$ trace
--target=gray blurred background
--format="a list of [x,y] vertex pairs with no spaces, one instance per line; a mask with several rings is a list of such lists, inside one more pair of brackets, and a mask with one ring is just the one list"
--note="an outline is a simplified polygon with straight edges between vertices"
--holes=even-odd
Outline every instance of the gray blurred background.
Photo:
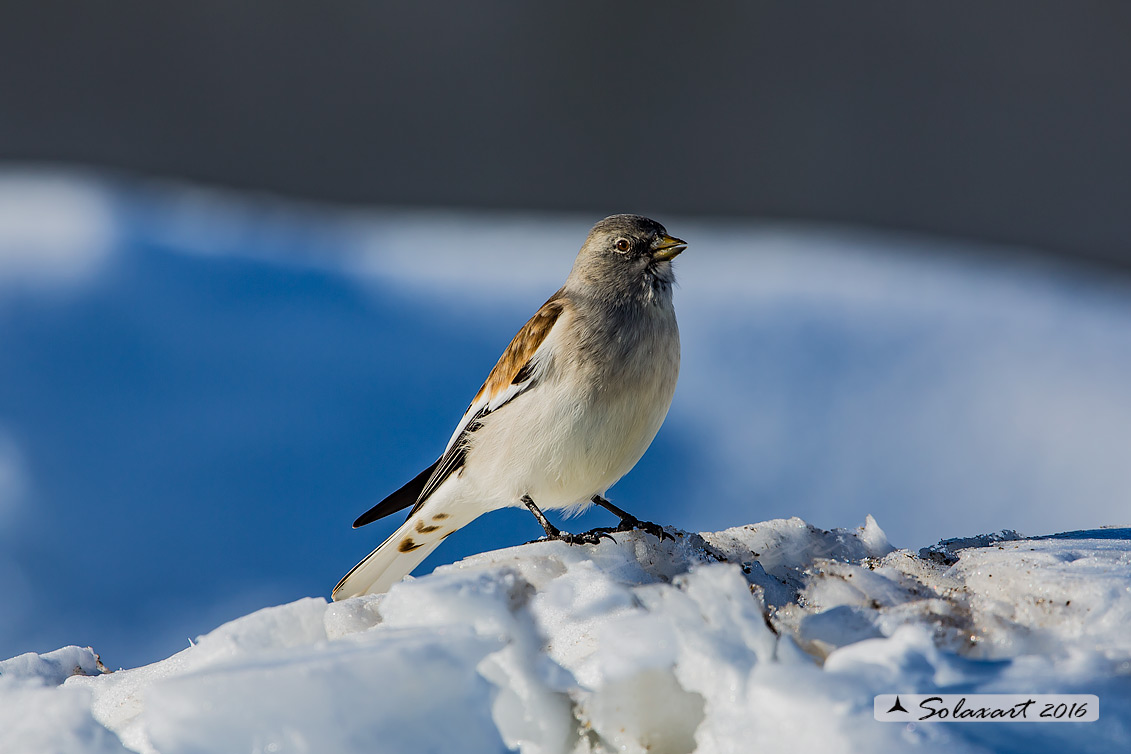
[[90,165],[325,200],[389,204],[565,209],[605,214],[610,208],[702,214],[751,215],[850,222],[1012,243],[1124,264],[1131,262],[1131,4],[1113,1],[805,2],[357,2],[89,2],[67,0],[4,4],[0,26],[0,159]]

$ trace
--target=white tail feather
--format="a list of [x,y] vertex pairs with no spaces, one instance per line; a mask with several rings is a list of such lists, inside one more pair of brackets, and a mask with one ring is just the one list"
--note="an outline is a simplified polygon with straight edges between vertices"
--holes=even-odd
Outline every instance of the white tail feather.
[[430,520],[422,509],[413,515],[386,540],[345,575],[332,592],[332,599],[336,601],[366,594],[382,594],[418,566],[440,543],[448,535],[470,521],[455,522],[445,515],[442,525],[426,523]]

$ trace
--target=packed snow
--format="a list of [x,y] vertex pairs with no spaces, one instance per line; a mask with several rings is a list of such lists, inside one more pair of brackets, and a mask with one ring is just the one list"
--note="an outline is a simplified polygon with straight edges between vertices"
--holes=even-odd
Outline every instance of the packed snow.
[[[542,541],[474,556],[394,586],[388,594],[330,603],[313,597],[261,610],[220,626],[172,657],[145,667],[107,672],[92,649],[68,647],[44,655],[24,654],[0,663],[0,750],[6,753],[137,751],[179,754],[214,752],[499,752],[596,754],[600,752],[836,752],[1127,751],[1131,736],[1131,529],[1105,529],[1026,539],[1013,533],[949,540],[918,552],[894,549],[871,516],[860,529],[821,530],[792,517],[700,535],[678,531],[670,542],[635,531],[591,547]],[[873,695],[899,693],[1075,693],[1099,696],[1098,722],[1053,724],[891,724],[873,720]]]

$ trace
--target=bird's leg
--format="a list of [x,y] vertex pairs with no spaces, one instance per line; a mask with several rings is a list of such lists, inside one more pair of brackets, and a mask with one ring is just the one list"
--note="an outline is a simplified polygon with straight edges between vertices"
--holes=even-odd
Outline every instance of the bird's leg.
[[[642,530],[654,536],[661,541],[666,538],[674,541],[674,537],[657,524],[639,520],[634,516],[616,506],[599,495],[592,496],[592,502],[616,515],[620,520],[620,524],[611,531],[625,532],[637,529]],[[602,531],[598,529],[593,531]]]
[[561,531],[551,523],[528,495],[524,495],[521,500],[536,518],[544,530],[547,539],[561,541],[571,544],[598,544],[602,538],[614,539],[608,532],[588,532],[576,535]]

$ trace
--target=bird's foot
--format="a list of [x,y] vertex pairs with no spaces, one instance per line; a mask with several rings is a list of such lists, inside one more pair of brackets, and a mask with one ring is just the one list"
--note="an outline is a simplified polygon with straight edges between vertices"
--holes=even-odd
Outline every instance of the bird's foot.
[[674,541],[674,536],[667,532],[660,526],[651,522],[642,521],[620,508],[614,505],[600,495],[593,495],[592,502],[616,515],[620,520],[619,525],[614,528],[598,529],[593,531],[627,532],[634,530],[641,530],[654,536],[662,542],[665,538]]
[[615,539],[610,533],[596,529],[576,534],[571,534],[567,532],[559,532],[557,536],[551,538],[571,544],[598,544],[603,539],[608,539],[616,543]]
[[632,516],[628,516],[621,519],[618,526],[609,530],[616,532],[626,532],[635,530],[639,530],[652,535],[662,542],[665,539],[675,540],[674,536],[666,531],[659,525],[655,523],[646,521],[642,521]]
[[544,539],[535,540],[529,543],[547,541],[562,541],[568,544],[598,544],[604,537],[616,541],[607,531],[595,530],[578,534],[573,534],[561,531],[550,522],[529,496],[524,495],[521,500],[535,516],[539,523],[543,528],[546,535]]
[[553,531],[547,531],[546,536],[528,543],[531,544],[538,542],[557,541],[561,541],[571,545],[590,544],[598,544],[602,539],[606,538],[616,542],[616,541],[608,531],[596,529],[590,531],[577,534],[562,531],[555,528]]

